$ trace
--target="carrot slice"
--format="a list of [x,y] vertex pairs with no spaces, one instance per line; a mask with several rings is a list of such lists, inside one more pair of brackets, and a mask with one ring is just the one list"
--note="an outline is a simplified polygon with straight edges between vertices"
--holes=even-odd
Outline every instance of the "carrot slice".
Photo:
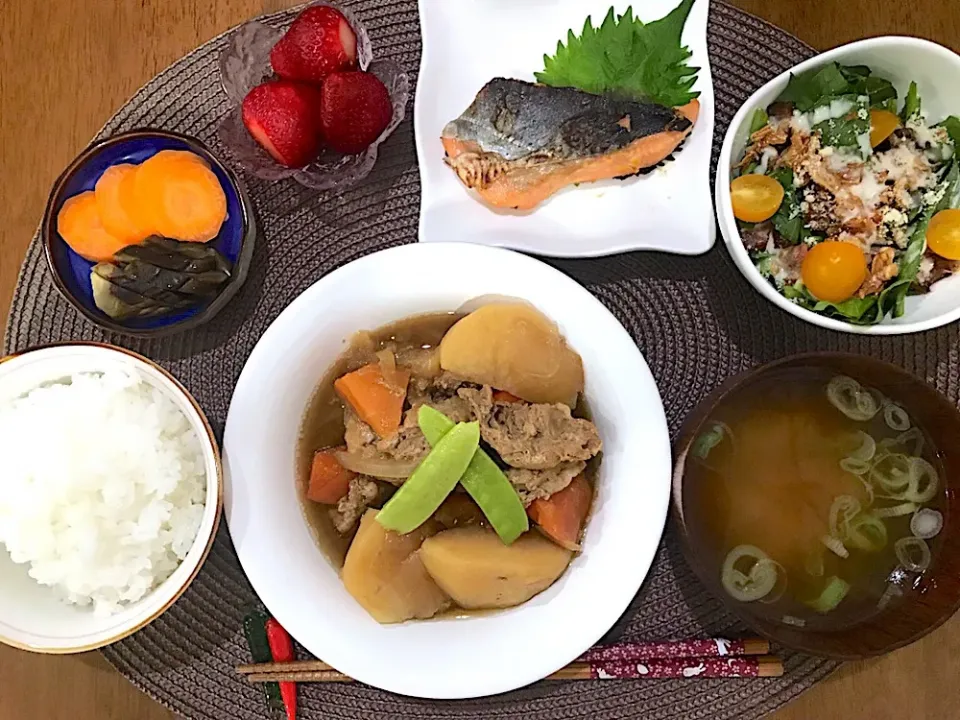
[[108,232],[101,222],[94,191],[86,191],[66,200],[58,213],[57,222],[58,233],[73,250],[86,259],[95,262],[110,260],[115,253],[131,243]]
[[169,161],[180,160],[188,162],[194,162],[199,163],[208,168],[210,167],[209,163],[201,156],[189,151],[166,149],[168,150],[161,150],[152,156],[147,160],[162,161]]
[[335,504],[347,494],[350,482],[357,474],[341,466],[333,450],[323,450],[315,453],[312,464],[308,487],[306,495],[309,500],[325,504]]
[[123,163],[109,167],[98,180],[94,190],[98,211],[103,225],[109,233],[132,244],[141,242],[150,232],[144,233],[140,226],[134,219],[136,209],[128,192],[122,192],[123,183],[130,185],[130,181],[137,170],[137,166]]
[[334,384],[336,390],[340,395],[353,409],[362,420],[366,423],[382,438],[392,435],[398,430],[401,421],[403,405],[410,376],[410,371],[399,367],[392,374],[389,382],[384,375],[379,363],[372,363],[337,379]]
[[120,181],[118,189],[118,202],[127,212],[129,220],[137,229],[138,236],[141,241],[150,235],[159,234],[153,223],[152,216],[148,209],[141,207],[136,191],[136,178],[140,166],[134,166],[133,171],[126,173]]
[[147,224],[153,226],[159,234],[184,241],[206,242],[216,237],[227,215],[226,196],[217,177],[200,157],[181,151],[162,151],[143,162],[137,172],[135,182],[136,205],[143,210]]
[[528,509],[528,514],[547,536],[563,547],[570,550],[579,550],[579,537],[592,500],[592,488],[586,478],[581,473],[566,488],[545,499],[536,499]]

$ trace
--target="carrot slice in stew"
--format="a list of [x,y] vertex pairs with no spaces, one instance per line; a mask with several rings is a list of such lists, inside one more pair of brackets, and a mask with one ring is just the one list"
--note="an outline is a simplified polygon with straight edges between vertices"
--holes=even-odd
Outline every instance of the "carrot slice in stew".
[[395,434],[400,425],[410,372],[402,368],[397,368],[387,380],[379,363],[372,363],[337,379],[334,384],[336,390],[363,421],[367,424],[382,438]]
[[114,254],[129,244],[126,240],[110,234],[102,224],[93,190],[86,191],[65,201],[58,214],[57,221],[57,230],[66,243],[77,253],[86,259],[95,262],[110,260]]
[[134,219],[136,207],[129,192],[123,193],[122,188],[125,183],[129,186],[137,169],[136,165],[123,163],[109,167],[98,180],[94,190],[97,206],[103,226],[115,237],[126,240],[130,244],[138,243],[150,233],[143,233],[139,225]]
[[309,500],[325,504],[335,504],[347,494],[350,482],[357,474],[346,469],[338,461],[333,450],[322,450],[315,453],[312,463],[308,487],[306,495]]
[[587,479],[581,474],[574,478],[566,488],[545,499],[537,499],[528,507],[528,514],[546,535],[563,547],[570,550],[579,550],[579,537],[592,500],[592,489]]
[[144,162],[137,171],[135,183],[136,204],[146,214],[145,223],[154,227],[159,234],[184,241],[206,242],[215,238],[227,216],[226,196],[216,175],[202,159],[191,153],[176,151],[162,151]]

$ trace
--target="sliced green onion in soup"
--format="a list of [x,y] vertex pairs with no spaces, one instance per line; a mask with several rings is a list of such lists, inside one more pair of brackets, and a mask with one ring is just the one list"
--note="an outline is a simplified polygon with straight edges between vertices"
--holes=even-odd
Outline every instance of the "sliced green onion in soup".
[[853,421],[864,422],[871,420],[880,410],[881,403],[877,393],[862,387],[855,379],[845,376],[836,376],[828,383],[826,393],[829,400],[837,409]]
[[918,573],[923,572],[931,565],[931,552],[925,540],[915,537],[907,537],[899,539],[894,545],[895,553],[900,564],[907,570]]
[[897,493],[909,487],[912,470],[912,458],[901,454],[887,454],[880,457],[875,463],[870,472],[870,480],[888,492]]
[[824,614],[834,610],[847,595],[850,589],[850,584],[841,578],[833,575],[829,580],[818,598],[814,600],[806,602],[809,607],[817,612]]
[[848,533],[846,539],[847,545],[866,552],[877,552],[887,546],[887,530],[884,522],[873,514],[867,513],[861,513],[849,521]]
[[733,439],[733,433],[729,426],[724,423],[718,421],[714,421],[698,436],[691,449],[694,456],[702,460],[706,460],[712,450],[718,446],[726,436],[732,443]]
[[839,463],[840,467],[846,472],[859,476],[867,474],[870,470],[872,466],[870,462],[857,459],[850,457],[842,459]]
[[842,559],[845,559],[849,557],[849,552],[841,540],[831,535],[823,535],[820,539],[821,543],[832,552]]
[[865,462],[872,460],[876,454],[877,444],[874,438],[868,433],[861,431],[852,434],[850,446],[853,449],[847,453],[847,457],[854,460]]
[[873,511],[873,515],[878,518],[887,518],[900,517],[914,513],[918,507],[915,503],[907,502],[884,508],[877,508]]
[[894,438],[885,438],[878,443],[878,450],[885,454],[890,453],[898,453],[910,456],[922,456],[925,442],[922,432],[917,427],[913,427]]
[[742,602],[751,602],[759,600],[772,593],[778,583],[778,574],[782,571],[782,567],[770,558],[760,549],[751,545],[741,545],[732,549],[726,556],[721,573],[721,582],[726,592],[735,599]]
[[904,495],[904,499],[919,504],[929,502],[936,494],[939,484],[939,475],[932,464],[920,457],[910,458],[910,474],[908,488]]
[[889,403],[884,406],[883,410],[884,420],[887,426],[898,432],[904,432],[911,428],[911,422],[908,414],[902,407],[894,403]]
[[932,538],[939,534],[943,526],[943,515],[938,511],[928,508],[924,508],[915,513],[911,519],[910,528],[914,536],[924,540]]
[[830,534],[836,538],[843,538],[847,535],[847,530],[850,520],[861,513],[861,502],[856,498],[849,495],[840,495],[833,500],[829,514],[829,522]]

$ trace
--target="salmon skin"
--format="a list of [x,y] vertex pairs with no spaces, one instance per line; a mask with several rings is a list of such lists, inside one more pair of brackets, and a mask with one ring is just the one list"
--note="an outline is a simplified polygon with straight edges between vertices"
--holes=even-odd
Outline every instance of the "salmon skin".
[[558,88],[498,77],[482,88],[467,111],[444,128],[442,138],[447,163],[467,187],[477,191],[484,201],[497,208],[532,209],[566,185],[634,175],[663,161],[681,144],[696,122],[699,104],[696,100],[677,110],[652,103],[630,101],[588,93],[572,88]]

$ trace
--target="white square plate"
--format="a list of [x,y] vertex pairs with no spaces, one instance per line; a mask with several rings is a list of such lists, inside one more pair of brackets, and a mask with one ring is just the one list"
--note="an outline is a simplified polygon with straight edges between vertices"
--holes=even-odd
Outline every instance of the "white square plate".
[[[648,174],[622,181],[610,180],[566,188],[531,212],[492,210],[466,189],[445,163],[440,137],[443,127],[466,110],[482,87],[495,76],[533,81],[533,73],[542,69],[544,53],[553,53],[570,28],[579,33],[588,14],[598,27],[611,5],[611,0],[419,0],[423,47],[415,104],[415,130],[421,176],[422,194],[419,238],[421,242],[458,241],[500,246],[545,256],[568,257],[600,256],[641,249],[696,255],[711,249],[715,239],[715,221],[709,184],[709,172],[714,120],[714,98],[706,42],[709,0],[696,0],[682,38],[692,51],[691,64],[700,68],[697,85],[701,107],[697,124],[676,159]],[[635,13],[646,22],[668,14],[680,0],[648,0],[633,3]],[[612,5],[621,14],[631,5],[630,0],[615,0]]]

